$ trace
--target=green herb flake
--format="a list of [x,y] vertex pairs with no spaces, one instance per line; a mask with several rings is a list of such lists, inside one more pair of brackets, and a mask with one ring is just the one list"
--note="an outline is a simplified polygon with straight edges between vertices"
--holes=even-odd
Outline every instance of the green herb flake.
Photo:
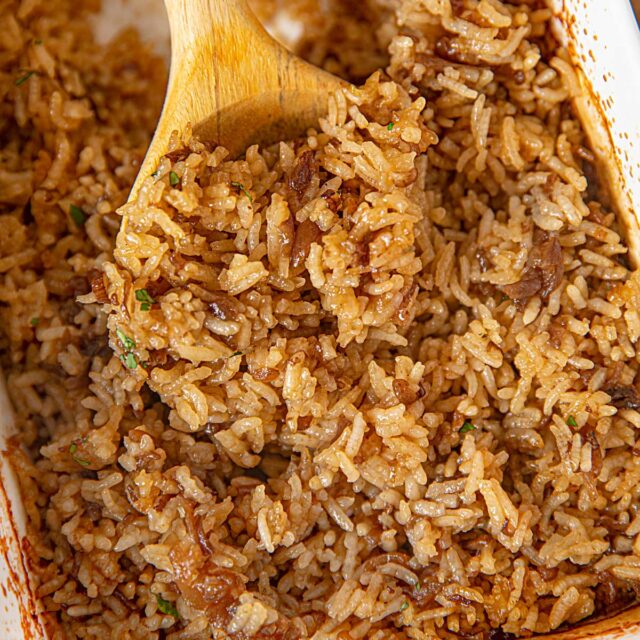
[[475,425],[467,421],[463,423],[463,426],[459,429],[459,433],[463,434],[472,431],[476,430],[477,428]]
[[231,357],[238,356],[242,355],[242,351],[235,351],[232,355]]
[[149,311],[152,305],[156,302],[146,289],[140,289],[135,291],[135,297],[137,301],[141,302],[141,307],[140,307],[142,311]]
[[150,174],[152,176],[150,177],[156,178],[158,175],[159,171],[158,169],[156,170]]
[[83,209],[71,203],[69,211],[70,215],[74,222],[78,227],[82,227],[86,220],[86,215]]
[[171,186],[174,187],[180,182],[180,180],[178,176],[174,171],[170,171],[169,174],[169,181]]
[[406,610],[409,606],[408,600],[407,602],[405,599],[401,605],[399,611],[402,612]]
[[389,122],[386,128],[387,128],[388,131],[392,131],[393,127],[394,129],[394,122]]
[[38,38],[34,40],[34,44],[36,45],[40,45],[43,44],[43,40],[39,38]]
[[122,360],[126,367],[132,370],[136,369],[138,365],[135,355],[131,351],[122,357]]
[[168,601],[163,598],[158,594],[156,594],[157,606],[160,611],[164,614],[173,616],[175,618],[180,618],[180,614],[172,603]]
[[567,425],[573,428],[576,428],[578,425],[576,420],[574,416],[572,415],[570,415],[566,421]]
[[504,294],[501,298],[500,303],[502,303],[506,301],[510,300],[509,296],[505,295]]
[[250,202],[253,202],[253,198],[247,189],[246,189],[242,183],[238,182],[231,182],[231,186],[239,190],[248,198]]
[[136,347],[136,342],[126,335],[121,329],[117,328],[116,330],[116,334],[123,346],[127,351],[130,351]]
[[36,71],[32,70],[30,70],[15,80],[15,86],[20,86],[26,82],[35,74],[36,74]]
[[144,289],[139,289],[135,291],[135,298],[140,302],[147,302],[153,304],[155,301],[149,293],[148,290],[143,288]]
[[[78,450],[78,445],[76,441],[73,441],[70,445],[68,450],[72,457],[73,461],[82,466],[89,466],[90,462],[81,458],[79,458],[76,454]],[[84,437],[81,442],[84,442]]]
[[32,317],[30,321],[30,325],[33,327],[35,327],[39,324],[40,320],[40,318],[38,317]]
[[421,587],[421,583],[420,580],[417,580],[414,585],[414,590],[416,591],[420,591]]

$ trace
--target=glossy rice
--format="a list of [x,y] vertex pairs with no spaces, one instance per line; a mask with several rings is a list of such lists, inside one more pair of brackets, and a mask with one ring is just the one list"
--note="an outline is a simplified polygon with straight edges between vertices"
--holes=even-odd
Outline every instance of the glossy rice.
[[124,204],[157,115],[164,78],[163,66],[130,32],[105,49],[92,43],[85,16],[66,1],[33,1],[2,11],[2,130],[0,272],[2,358],[22,437],[14,453],[30,521],[34,582],[59,638],[423,640],[464,636],[491,640],[543,633],[611,612],[634,601],[640,579],[640,402],[637,343],[640,338],[640,277],[630,266],[624,239],[570,100],[582,90],[567,53],[553,40],[550,11],[537,1],[421,0],[259,3],[259,16],[275,29],[283,11],[308,26],[295,45],[300,55],[358,84],[328,97],[327,114],[305,136],[235,157],[185,131],[132,202]]

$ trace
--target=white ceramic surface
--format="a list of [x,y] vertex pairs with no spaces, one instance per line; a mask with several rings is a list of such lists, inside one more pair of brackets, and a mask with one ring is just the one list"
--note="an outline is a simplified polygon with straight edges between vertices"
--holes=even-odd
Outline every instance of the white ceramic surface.
[[[559,16],[556,26],[561,38],[567,44],[580,73],[585,94],[575,102],[584,126],[590,135],[592,146],[603,162],[607,165],[608,175],[603,182],[607,184],[623,217],[633,218],[633,211],[640,215],[640,74],[637,69],[640,62],[640,34],[629,0],[547,0]],[[627,239],[635,254],[640,256],[640,226],[635,219],[632,225],[627,220]]]
[[[629,214],[635,208],[640,212],[640,76],[636,69],[640,61],[640,37],[628,0],[549,0],[558,16],[556,27],[575,56],[574,61],[583,71],[584,95],[576,105],[591,136],[592,143],[607,167],[609,184],[619,208]],[[46,640],[46,620],[41,614],[29,584],[27,563],[22,553],[25,522],[15,478],[7,462],[8,453],[0,454],[0,636],[4,640]],[[96,35],[99,40],[106,40],[124,26],[134,23],[159,51],[165,52],[167,47],[167,29],[161,0],[104,0],[104,10],[100,19],[96,20]],[[565,639],[640,640],[640,606],[607,621],[582,626],[560,635]],[[7,451],[7,440],[14,431],[10,404],[0,374],[0,450]],[[629,241],[640,251],[640,227],[633,225],[629,232]]]
[[0,460],[0,633],[9,640],[36,639],[44,638],[44,629],[41,618],[36,614],[36,602],[28,586],[28,570],[22,554],[22,542],[24,534],[25,515],[20,500],[15,476],[9,462],[6,451],[6,439],[14,434],[12,411],[8,398],[4,381],[0,374],[0,438],[3,450]]

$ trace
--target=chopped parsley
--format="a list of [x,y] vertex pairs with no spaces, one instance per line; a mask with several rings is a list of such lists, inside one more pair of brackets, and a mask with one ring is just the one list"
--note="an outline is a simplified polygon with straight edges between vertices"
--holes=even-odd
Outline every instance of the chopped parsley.
[[389,122],[386,128],[387,128],[388,131],[392,131],[392,130],[394,126],[394,122]]
[[253,202],[253,198],[249,192],[244,186],[241,182],[235,182],[231,181],[231,186],[239,190],[248,198],[250,202]]
[[170,171],[169,174],[169,180],[170,184],[172,187],[177,185],[178,184],[180,180],[178,176],[174,171]]
[[39,324],[40,320],[40,318],[38,317],[32,317],[30,321],[30,325],[33,327],[35,327]]
[[463,434],[472,431],[476,430],[477,428],[475,425],[467,421],[465,421],[463,425],[459,430],[460,431],[458,432]]
[[126,367],[133,370],[137,368],[138,364],[137,360],[134,353],[130,352],[122,355],[121,358]]
[[135,297],[137,301],[141,302],[141,311],[149,311],[152,305],[156,302],[148,292],[147,289],[140,289],[135,291]]
[[149,175],[151,175],[151,177],[156,178],[158,176],[159,170],[160,169],[157,169]]
[[509,296],[506,295],[506,294],[501,297],[500,303],[502,303],[506,301],[510,300]]
[[136,346],[135,341],[129,337],[120,329],[116,327],[116,334],[122,345],[126,353],[121,354],[120,358],[126,367],[133,370],[137,368],[139,364],[133,350]]
[[82,227],[86,220],[86,215],[83,209],[73,204],[71,204],[69,209],[70,215],[73,220],[78,227]]
[[[121,360],[127,368],[133,370],[137,368],[139,364],[133,350],[136,346],[136,342],[128,336],[120,329],[116,327],[116,334],[126,352],[120,355]],[[142,363],[143,368],[145,363]]]
[[573,428],[577,427],[578,425],[574,416],[572,415],[570,415],[566,421],[567,425]]
[[43,44],[43,40],[39,38],[38,38],[34,40],[34,44],[36,45],[40,45]]
[[242,351],[234,351],[236,352],[232,353],[231,357],[242,355]]
[[401,605],[399,611],[402,612],[406,610],[409,606],[408,600],[407,602],[405,599]]
[[16,79],[14,84],[16,85],[14,86],[20,86],[29,80],[36,72],[35,70],[30,70],[24,74]]
[[160,611],[165,614],[173,616],[175,618],[180,618],[180,614],[172,603],[168,601],[163,598],[158,594],[156,594],[157,606]]
[[[76,454],[78,450],[78,442],[74,440],[70,445],[68,450],[72,457],[74,461],[82,466],[87,466],[91,463],[89,461],[79,458]],[[85,440],[84,438],[79,442],[83,443]]]
[[136,342],[126,335],[121,329],[117,328],[116,330],[116,334],[123,346],[127,351],[130,351],[136,347]]
[[420,580],[417,580],[413,586],[416,591],[420,591],[421,587],[421,583]]

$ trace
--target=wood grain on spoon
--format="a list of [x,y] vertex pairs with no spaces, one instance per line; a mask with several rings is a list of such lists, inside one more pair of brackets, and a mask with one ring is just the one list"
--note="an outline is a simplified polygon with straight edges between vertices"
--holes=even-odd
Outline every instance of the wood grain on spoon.
[[254,143],[268,143],[302,134],[309,126],[314,126],[326,110],[327,94],[344,85],[341,80],[305,62],[284,48],[267,33],[244,0],[165,0],[170,25],[172,46],[170,75],[163,110],[154,136],[129,198],[134,198],[143,182],[155,169],[161,157],[167,153],[171,136],[174,130],[181,134],[190,124],[198,138],[226,146],[232,154],[238,154]]

